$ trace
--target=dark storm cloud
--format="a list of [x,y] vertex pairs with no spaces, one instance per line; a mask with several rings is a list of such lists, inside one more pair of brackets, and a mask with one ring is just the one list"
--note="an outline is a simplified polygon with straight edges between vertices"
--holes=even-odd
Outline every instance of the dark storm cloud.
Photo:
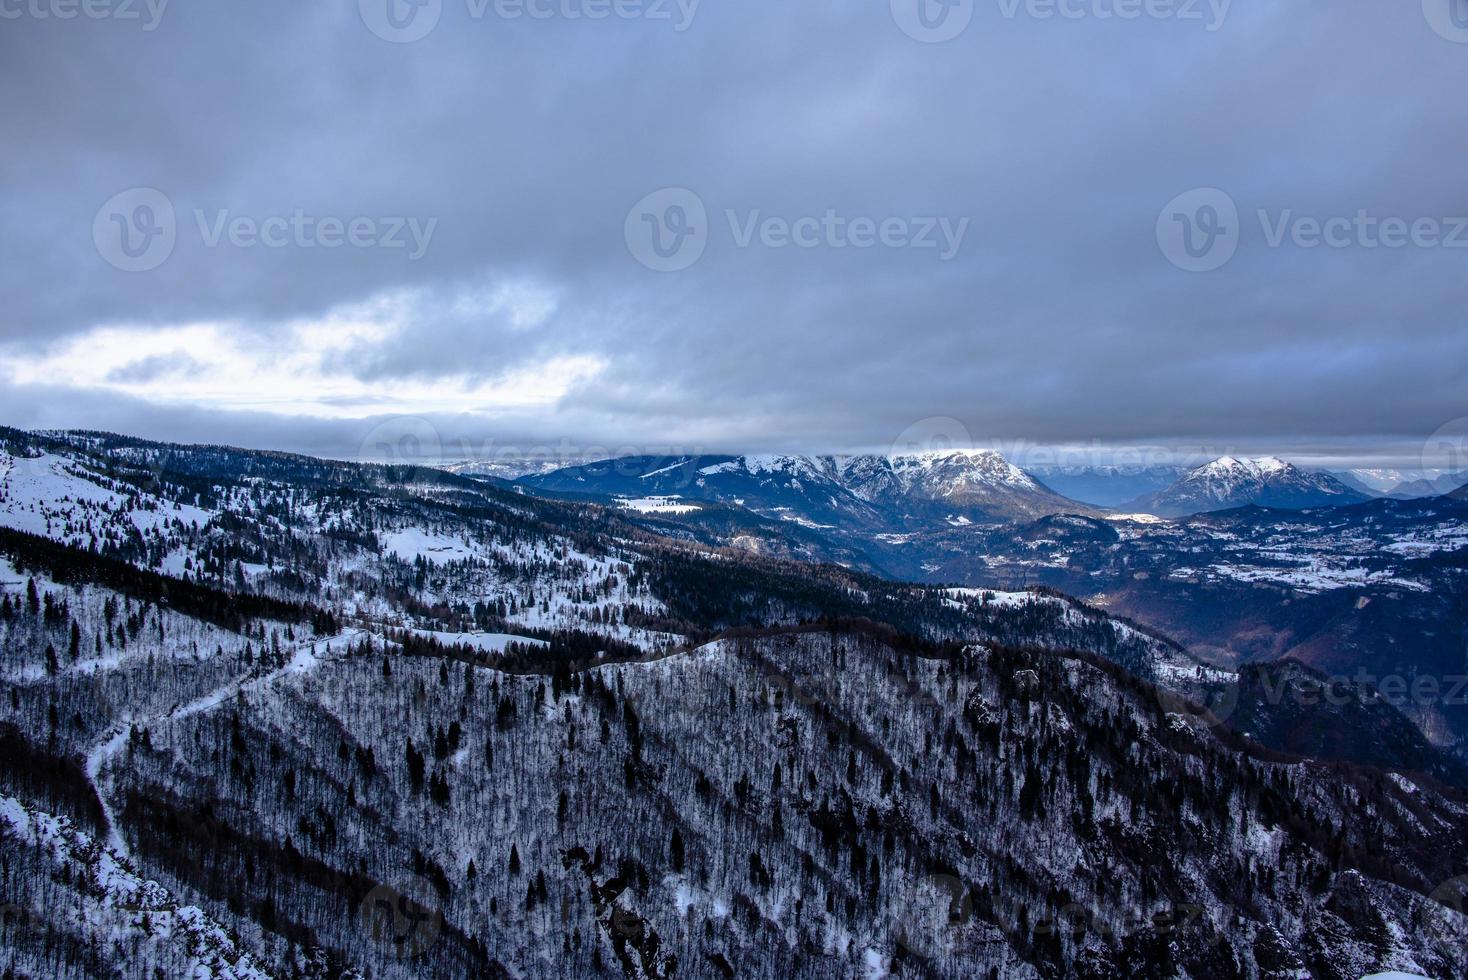
[[[1420,4],[1153,4],[1167,16],[1120,17],[1127,0],[1067,0],[1063,18],[1040,2],[976,1],[968,29],[944,44],[922,44],[902,32],[888,5],[715,0],[624,7],[643,16],[587,18],[597,0],[557,0],[514,20],[467,0],[443,0],[434,30],[412,44],[373,35],[374,3],[166,4],[154,28],[117,17],[58,19],[47,0],[1,1],[0,62],[5,140],[0,375],[111,325],[143,329],[222,323],[263,364],[300,348],[300,325],[364,317],[387,328],[321,354],[311,369],[364,382],[390,407],[402,386],[555,374],[560,359],[582,357],[597,365],[551,403],[421,412],[464,439],[715,448],[882,448],[919,419],[954,417],[980,438],[1078,444],[1180,442],[1392,457],[1467,410],[1468,338],[1461,313],[1468,249],[1422,243],[1375,248],[1357,223],[1345,249],[1268,240],[1281,217],[1439,220],[1468,215],[1462,99],[1468,46],[1439,35]],[[15,424],[88,425],[348,455],[381,411],[370,397],[323,390],[313,410],[274,415],[168,403],[167,386],[195,351],[161,351],[110,366],[126,390],[43,388],[52,379],[17,375],[1,406]],[[1175,196],[1209,186],[1224,189],[1241,212],[1236,255],[1214,272],[1183,272],[1158,247],[1157,216]],[[663,188],[690,188],[707,211],[704,253],[686,270],[659,273],[638,264],[623,235],[633,203]],[[122,272],[93,241],[102,203],[138,186],[161,190],[176,216],[171,251],[154,269]],[[897,219],[905,244],[925,236],[935,247],[856,247],[851,221]],[[783,246],[778,224],[810,217],[815,247]],[[137,384],[158,377],[157,399]]]

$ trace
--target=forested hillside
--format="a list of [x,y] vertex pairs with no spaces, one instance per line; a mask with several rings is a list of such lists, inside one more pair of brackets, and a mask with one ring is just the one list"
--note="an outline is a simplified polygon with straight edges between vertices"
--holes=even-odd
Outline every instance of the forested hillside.
[[1258,681],[1199,664],[1168,639],[1056,595],[898,585],[840,568],[794,563],[657,535],[602,508],[538,500],[455,476],[89,436],[36,437],[7,433],[0,510],[0,882],[5,913],[0,969],[15,977],[437,977],[1024,976],[1355,977],[1382,968],[1464,977],[1460,894],[1468,802],[1423,746],[1383,743],[1382,769],[1271,752],[1227,720],[1232,711],[1262,732],[1283,722],[1244,696]]

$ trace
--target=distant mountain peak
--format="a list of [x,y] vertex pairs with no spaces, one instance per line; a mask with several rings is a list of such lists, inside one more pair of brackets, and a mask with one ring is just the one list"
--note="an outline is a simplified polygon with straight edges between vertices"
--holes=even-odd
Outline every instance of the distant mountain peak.
[[1039,490],[1040,486],[1032,477],[1001,454],[991,450],[942,450],[916,454],[902,454],[885,457],[892,471],[909,482],[929,479],[936,476],[937,481],[947,485],[946,495],[961,491],[965,486],[1006,486],[1029,490]]
[[1253,505],[1286,509],[1300,509],[1364,502],[1369,496],[1346,485],[1329,474],[1308,471],[1275,456],[1248,457],[1222,456],[1189,472],[1170,487],[1134,502],[1133,509],[1170,517]]
[[1255,476],[1264,476],[1299,470],[1292,464],[1275,456],[1247,457],[1223,456],[1208,463],[1194,470],[1195,474],[1211,475],[1221,473],[1245,473]]

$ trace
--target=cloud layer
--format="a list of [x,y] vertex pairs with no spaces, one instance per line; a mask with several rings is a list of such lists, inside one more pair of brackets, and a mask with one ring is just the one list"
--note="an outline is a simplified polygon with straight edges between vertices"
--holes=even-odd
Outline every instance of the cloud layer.
[[[1468,55],[1445,0],[1398,4],[1127,3],[1123,0],[962,0],[944,21],[934,0],[855,4],[746,1],[462,0],[129,5],[143,16],[56,16],[62,0],[27,0],[0,21],[4,185],[0,413],[12,424],[102,427],[347,455],[386,417],[409,414],[480,443],[820,450],[887,447],[921,420],[955,418],[980,441],[1084,445],[1188,444],[1400,459],[1467,411],[1468,342],[1461,302],[1468,252],[1447,240],[1468,208],[1461,85]],[[1215,187],[1236,210],[1216,225],[1185,194]],[[1208,246],[1232,250],[1211,272],[1186,272],[1187,251]],[[1380,233],[1395,218],[1406,243]]]

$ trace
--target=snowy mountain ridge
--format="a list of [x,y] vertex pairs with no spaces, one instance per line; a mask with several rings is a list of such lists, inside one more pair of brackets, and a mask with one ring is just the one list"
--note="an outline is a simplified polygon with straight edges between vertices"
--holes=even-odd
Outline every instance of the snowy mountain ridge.
[[1367,495],[1352,489],[1326,473],[1308,471],[1274,456],[1242,457],[1224,456],[1193,469],[1168,488],[1133,502],[1128,509],[1172,517],[1250,505],[1290,509],[1358,503],[1370,499]]
[[865,454],[847,455],[750,454],[735,456],[625,457],[523,478],[520,483],[534,490],[628,497],[675,495],[738,505],[760,514],[798,521],[813,527],[856,526],[886,531],[910,521],[941,521],[957,517],[980,523],[1066,512],[1092,513],[1095,509],[1055,493],[995,451],[940,451],[918,454],[890,455]]

